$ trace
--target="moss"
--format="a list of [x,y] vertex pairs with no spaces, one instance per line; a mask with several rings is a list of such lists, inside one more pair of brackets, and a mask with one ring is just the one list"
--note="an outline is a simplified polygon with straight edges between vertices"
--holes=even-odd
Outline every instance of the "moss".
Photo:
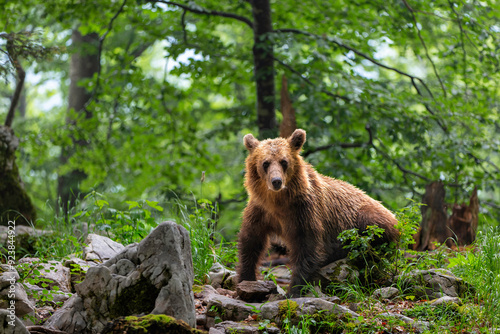
[[203,290],[204,289],[203,286],[199,285],[193,285],[192,289],[193,293],[201,293]]
[[278,303],[278,317],[280,321],[284,321],[283,320],[288,318],[292,323],[298,323],[299,318],[298,313],[299,307],[298,303],[292,300],[283,300]]
[[201,334],[206,332],[195,329],[192,328],[183,321],[163,314],[150,314],[141,317],[133,316],[121,317],[108,324],[103,331],[103,334],[116,334],[120,333],[135,334],[161,334],[165,333],[180,334]]

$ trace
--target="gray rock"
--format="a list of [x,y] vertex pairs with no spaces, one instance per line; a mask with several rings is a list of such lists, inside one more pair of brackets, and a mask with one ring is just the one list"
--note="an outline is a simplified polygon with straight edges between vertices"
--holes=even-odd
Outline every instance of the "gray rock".
[[44,326],[69,333],[91,333],[91,329],[87,327],[86,312],[83,306],[82,298],[77,295],[74,295],[64,303],[63,307],[55,311],[53,315],[45,322]]
[[[23,317],[23,316],[34,312],[35,310],[33,303],[29,300],[26,292],[22,284],[16,283],[5,287],[0,292],[0,309],[7,309],[11,306],[11,301],[15,301],[15,315],[19,317]],[[13,296],[13,298],[10,297]]]
[[207,311],[207,316],[213,318],[218,315],[222,320],[235,321],[241,321],[245,319],[250,315],[254,314],[263,305],[259,303],[248,303],[243,301],[220,295],[215,295],[213,294],[208,296]]
[[[234,284],[235,282],[236,272],[226,268],[221,264],[216,262],[212,266],[209,272],[209,276],[210,284],[215,288],[225,288],[229,289],[236,286]],[[229,280],[230,280],[226,285],[225,282]]]
[[5,309],[0,309],[0,333],[5,334],[29,334],[29,332],[26,328],[21,320],[15,315],[13,309],[12,311]]
[[[16,237],[16,242],[26,239],[20,236],[29,236],[38,237],[42,235],[53,233],[49,230],[41,230],[35,229],[30,226],[17,224],[20,223],[24,223],[23,219],[16,221],[15,233]],[[3,224],[0,228],[0,244],[5,245],[9,236],[8,231],[8,226],[3,226]],[[19,245],[16,246],[19,247]]]
[[315,314],[321,312],[325,314],[333,314],[340,317],[348,315],[355,319],[360,316],[358,314],[345,307],[321,298],[310,298],[305,297],[301,298],[297,298],[280,301],[277,301],[263,304],[259,308],[261,311],[260,316],[264,319],[268,319],[279,323],[284,316],[290,318],[294,321],[297,322],[301,316]]
[[112,258],[123,250],[124,246],[106,237],[95,234],[89,234],[85,242],[85,244],[88,246],[84,247],[83,256],[86,261],[94,261],[103,262]]
[[465,293],[471,289],[470,285],[462,279],[455,276],[448,270],[440,269],[430,269],[428,270],[414,270],[408,273],[397,276],[396,280],[419,298],[436,299],[444,296],[457,297],[464,297]]
[[348,263],[347,259],[341,259],[325,266],[319,270],[318,274],[316,279],[320,281],[321,285],[325,287],[332,283],[354,283],[358,280],[359,274],[356,268]]
[[458,306],[462,305],[462,302],[460,298],[456,297],[453,297],[446,296],[430,301],[429,304],[436,306],[444,304],[452,306]]
[[429,323],[425,321],[416,321],[413,319],[408,317],[401,314],[386,312],[387,313],[382,313],[378,315],[378,317],[385,318],[394,318],[404,322],[411,325],[413,328],[419,332],[423,332],[429,328]]
[[237,285],[236,290],[237,294],[242,300],[250,302],[261,302],[265,299],[267,295],[274,294],[278,293],[277,287],[275,283],[271,281],[243,281]]
[[[184,321],[192,327],[195,327],[195,318],[194,297],[191,289],[194,279],[189,236],[187,230],[173,222],[166,222],[161,224],[139,243],[127,246],[116,256],[99,266],[89,268],[84,281],[75,287],[79,296],[70,298],[47,322],[54,328],[72,333],[82,333],[101,332],[108,321],[123,316],[145,314],[165,314]],[[79,319],[84,321],[77,326],[73,323]]]
[[399,291],[397,288],[393,287],[385,287],[383,288],[377,289],[373,292],[372,296],[373,298],[381,300],[386,299],[393,299],[399,296]]
[[6,264],[0,264],[0,290],[2,290],[7,287],[8,287],[15,282],[17,282],[20,278],[20,277],[16,269]]
[[[235,322],[231,321],[225,321],[215,325],[214,327],[210,329],[209,333],[239,334],[257,334],[262,332],[257,326],[253,326],[248,324]],[[271,326],[265,329],[268,333],[272,334],[277,333],[275,334],[281,333],[279,329],[273,326]]]

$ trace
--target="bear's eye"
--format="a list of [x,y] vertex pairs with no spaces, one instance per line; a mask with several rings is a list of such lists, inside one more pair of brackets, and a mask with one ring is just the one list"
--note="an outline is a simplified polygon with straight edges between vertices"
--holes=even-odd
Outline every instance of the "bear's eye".
[[263,167],[266,172],[270,164],[268,161],[266,161],[263,163]]
[[283,169],[286,170],[288,165],[288,162],[285,160],[281,160],[280,163],[281,164]]

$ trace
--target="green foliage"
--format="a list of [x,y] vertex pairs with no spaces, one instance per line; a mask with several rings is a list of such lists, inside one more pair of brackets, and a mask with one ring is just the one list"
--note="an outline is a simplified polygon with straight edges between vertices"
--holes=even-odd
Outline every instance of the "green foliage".
[[223,236],[215,232],[216,222],[216,218],[218,215],[218,206],[210,201],[205,199],[201,199],[196,202],[194,207],[190,208],[184,203],[179,200],[175,201],[176,214],[178,215],[178,222],[184,226],[188,231],[190,236],[194,270],[195,270],[195,279],[198,284],[204,284],[207,279],[209,270],[214,263],[218,262],[226,266],[234,267],[237,260],[237,250],[234,242],[225,242]]
[[151,210],[152,208],[155,212],[162,212],[163,208],[155,201],[125,201],[128,206],[128,210],[118,210],[111,207],[108,201],[106,201],[105,196],[95,191],[93,191],[83,198],[88,201],[81,209],[71,216],[71,221],[78,219],[86,221],[88,233],[95,231],[102,231],[106,232],[107,236],[122,244],[128,244],[141,241],[150,231],[158,225],[157,221]]
[[455,257],[449,259],[449,263],[448,267],[473,285],[475,289],[478,299],[483,304],[490,323],[493,328],[500,324],[500,320],[498,317],[500,310],[500,229],[491,227],[479,233],[476,241],[477,251],[469,251],[463,254],[457,253]]
[[[52,280],[45,277],[45,274],[55,269],[55,265],[52,263],[44,259],[40,259],[32,262],[26,262],[18,264],[16,268],[20,276],[20,283],[26,286],[27,283],[42,288],[42,290],[32,289],[26,289],[30,292],[30,297],[36,300],[38,306],[49,305],[54,302],[54,296],[61,294],[57,285],[51,286]],[[57,302],[58,306],[62,306],[62,302]],[[45,266],[41,265],[45,263]]]

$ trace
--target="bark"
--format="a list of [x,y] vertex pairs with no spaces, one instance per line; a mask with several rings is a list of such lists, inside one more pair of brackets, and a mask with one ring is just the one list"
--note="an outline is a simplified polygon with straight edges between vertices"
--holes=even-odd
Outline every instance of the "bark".
[[16,69],[17,81],[15,90],[14,94],[12,98],[10,107],[6,117],[5,126],[11,128],[14,117],[16,108],[21,95],[22,90],[24,85],[25,76],[25,72],[23,68],[20,63],[19,59],[17,58],[15,50],[9,46],[7,48],[9,52],[11,60],[15,69]]
[[9,220],[15,220],[16,224],[21,224],[28,225],[28,223],[36,221],[36,211],[30,199],[25,190],[22,182],[20,178],[18,168],[15,161],[16,159],[15,153],[19,143],[19,139],[14,135],[14,131],[9,127],[0,125],[0,225],[7,225]]
[[459,246],[470,245],[476,240],[476,232],[478,225],[479,203],[477,193],[477,188],[475,188],[470,198],[469,206],[465,203],[453,205],[452,214],[448,220],[448,225],[453,233],[452,237],[456,245]]
[[296,124],[295,111],[293,107],[291,99],[289,95],[286,76],[284,74],[282,78],[281,99],[281,112],[283,116],[283,119],[280,126],[280,137],[286,138],[290,136],[297,128]]
[[434,242],[443,243],[450,243],[449,238],[451,234],[447,226],[447,215],[445,201],[445,191],[443,183],[439,181],[435,181],[426,186],[426,190],[422,200],[423,206],[421,207],[422,217],[422,221],[419,230],[415,236],[416,244],[414,244],[414,249],[420,251],[436,249]]
[[[72,34],[72,47],[75,48],[71,58],[70,67],[70,81],[68,110],[66,122],[69,127],[74,129],[78,127],[77,120],[82,116],[87,119],[92,117],[92,113],[85,108],[92,94],[86,88],[79,85],[80,80],[92,78],[98,72],[100,59],[98,50],[99,40],[98,34],[93,33],[83,36],[78,30],[74,30]],[[67,212],[68,208],[73,206],[76,200],[81,197],[79,184],[86,178],[86,174],[80,169],[76,169],[64,175],[59,175],[58,182],[58,193],[64,212]],[[72,145],[63,148],[60,158],[61,164],[66,164],[77,147],[86,145],[85,140],[77,139],[78,135],[72,137]]]
[[260,137],[264,138],[275,137],[277,125],[275,111],[275,78],[273,48],[273,42],[269,39],[273,31],[270,4],[270,0],[252,0],[251,2],[253,16],[254,42],[253,50],[254,64],[254,72],[256,84],[257,104],[257,121]]

